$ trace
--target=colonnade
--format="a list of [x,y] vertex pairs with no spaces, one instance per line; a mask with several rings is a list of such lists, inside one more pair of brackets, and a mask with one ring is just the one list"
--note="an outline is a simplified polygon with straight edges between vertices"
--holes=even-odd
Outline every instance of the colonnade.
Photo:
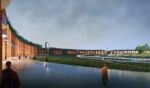
[[12,28],[14,27],[12,27],[10,22],[8,20],[6,15],[6,11],[4,10],[2,10],[2,58],[3,60],[11,57],[24,56],[34,57],[33,56],[43,53],[39,50],[43,50],[42,49],[40,46],[40,45],[33,43],[25,39],[17,33],[15,29]]

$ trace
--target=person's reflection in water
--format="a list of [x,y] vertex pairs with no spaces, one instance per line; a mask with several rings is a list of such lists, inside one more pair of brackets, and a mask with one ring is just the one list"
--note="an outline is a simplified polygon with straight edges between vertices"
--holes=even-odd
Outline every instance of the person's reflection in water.
[[50,70],[48,66],[48,62],[44,62],[44,66],[46,70],[47,75],[49,75],[49,72]]
[[101,70],[102,72],[102,80],[105,86],[106,84],[107,86],[108,80],[108,69],[106,64],[105,63]]
[[48,57],[45,58],[44,67],[47,67],[48,63]]
[[48,66],[48,62],[44,62],[44,67],[47,67]]
[[2,71],[2,88],[20,88],[20,83],[19,78],[17,72],[14,71],[11,67],[11,63],[12,62],[8,61],[7,60],[6,65],[7,68]]

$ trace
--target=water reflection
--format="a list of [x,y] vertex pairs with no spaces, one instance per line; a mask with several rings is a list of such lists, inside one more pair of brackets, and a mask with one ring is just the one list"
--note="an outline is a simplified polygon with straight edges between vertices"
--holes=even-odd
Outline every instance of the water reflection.
[[48,62],[43,62],[44,64],[45,69],[46,68],[48,64]]
[[47,75],[51,74],[50,73],[49,70],[50,72],[50,68],[48,66],[48,62],[42,62],[44,63],[44,67],[46,70]]
[[[115,85],[116,87],[120,87],[124,86],[124,88],[149,88],[150,86],[149,81],[150,83],[150,74],[148,73],[143,72],[139,72],[125,71],[114,70],[110,70],[109,75],[110,73],[110,85],[113,85],[111,86]],[[118,84],[120,85],[117,85]]]
[[119,70],[115,70],[109,69],[108,72],[109,81],[107,86],[104,85],[101,79],[102,79],[101,68],[83,67],[79,66],[75,66],[59,64],[43,62],[35,61],[28,59],[21,59],[20,61],[16,60],[12,60],[14,67],[17,71],[19,74],[22,86],[21,88],[107,88],[105,87],[110,88],[150,88],[150,75],[149,73],[141,72],[123,71]]

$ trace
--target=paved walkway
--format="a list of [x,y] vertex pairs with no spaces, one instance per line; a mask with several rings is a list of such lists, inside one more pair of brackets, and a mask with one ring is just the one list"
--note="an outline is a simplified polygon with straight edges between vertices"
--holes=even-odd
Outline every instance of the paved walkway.
[[[12,63],[14,69],[18,72],[21,82],[21,88],[150,88],[150,75],[149,73],[139,72],[124,71],[118,70],[109,70],[109,82],[107,86],[103,85],[101,78],[101,73],[100,69],[96,68],[83,67],[77,66],[66,65],[60,64],[50,63],[35,61],[28,59],[23,59],[19,60],[14,58],[15,59],[10,59],[10,60]],[[5,62],[7,61],[3,61],[3,65]]]

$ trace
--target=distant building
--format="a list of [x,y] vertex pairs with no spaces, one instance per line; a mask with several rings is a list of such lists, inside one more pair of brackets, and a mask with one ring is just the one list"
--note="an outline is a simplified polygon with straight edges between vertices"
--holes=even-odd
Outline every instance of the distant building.
[[123,55],[134,54],[138,54],[138,51],[136,50],[112,50],[111,49],[110,54]]
[[103,55],[107,54],[107,51],[105,50],[86,50],[82,49],[84,50],[80,49],[69,49],[55,48],[50,48],[49,52],[51,53],[49,54],[58,55]]
[[150,54],[150,50],[148,50],[143,53]]

